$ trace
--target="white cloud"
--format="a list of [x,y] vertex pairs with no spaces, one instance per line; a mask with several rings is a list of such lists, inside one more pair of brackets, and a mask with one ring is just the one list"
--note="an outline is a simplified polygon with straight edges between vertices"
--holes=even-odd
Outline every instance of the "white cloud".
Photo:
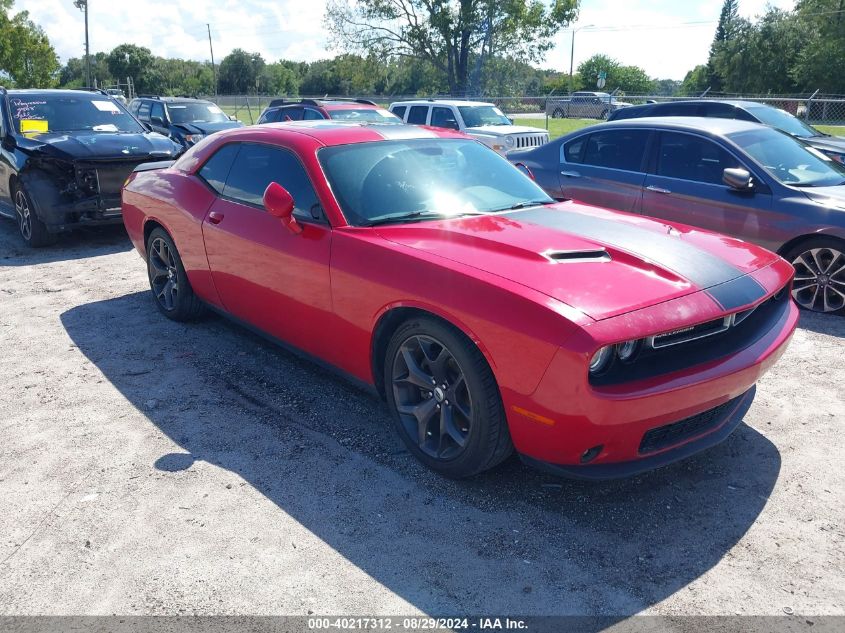
[[[124,41],[146,46],[156,55],[205,60],[210,59],[206,23],[212,26],[215,58],[218,62],[235,47],[261,53],[269,61],[281,58],[310,61],[331,56],[323,23],[326,0],[219,0],[203,2],[196,0],[91,0],[90,33],[92,52],[108,51]],[[604,53],[625,63],[641,66],[653,77],[681,79],[694,66],[705,61],[722,4],[722,0],[638,0],[634,2],[618,0],[582,0],[578,26],[593,24],[595,28],[581,30],[576,37],[575,65],[597,53]],[[32,18],[44,28],[62,60],[81,56],[84,50],[84,29],[82,13],[74,7],[71,0],[18,0],[14,8],[30,10]],[[570,32],[557,35],[557,46],[548,54],[543,66],[569,72]],[[794,0],[740,0],[740,6],[743,16],[753,17],[764,12],[767,4],[791,9]]]

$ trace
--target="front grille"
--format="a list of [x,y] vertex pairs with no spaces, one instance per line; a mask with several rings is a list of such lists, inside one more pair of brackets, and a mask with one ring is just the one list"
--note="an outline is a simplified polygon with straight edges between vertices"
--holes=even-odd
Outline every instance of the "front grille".
[[730,316],[727,317],[651,337],[649,341],[652,348],[657,349],[692,341],[708,336],[714,335],[727,330],[730,326],[732,321]]
[[644,435],[639,447],[639,454],[651,453],[678,444],[685,440],[704,433],[717,427],[721,424],[725,416],[737,402],[740,398],[736,398],[716,407],[674,423],[652,429]]
[[516,148],[519,149],[537,147],[545,144],[548,140],[548,136],[545,134],[526,134],[522,135],[516,136]]

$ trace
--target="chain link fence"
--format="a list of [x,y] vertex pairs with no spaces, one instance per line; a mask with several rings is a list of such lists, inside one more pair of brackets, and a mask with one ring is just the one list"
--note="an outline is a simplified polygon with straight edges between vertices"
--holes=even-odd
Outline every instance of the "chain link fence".
[[[591,102],[588,97],[557,95],[505,97],[497,96],[479,96],[476,100],[493,103],[512,118],[537,120],[536,125],[549,129],[549,119],[568,118],[591,120],[605,118],[610,103],[637,104],[695,99],[697,97],[671,97],[663,95],[628,95],[604,93],[599,99]],[[726,99],[751,101],[766,104],[786,111],[813,125],[832,126],[845,126],[845,96],[820,94],[779,96],[771,95],[728,95],[711,93],[697,98],[702,99]],[[284,98],[295,100],[305,98],[320,99],[328,96],[272,96],[222,95],[210,98],[226,112],[247,124],[254,124],[273,99]],[[414,95],[355,95],[355,98],[368,99],[386,108],[391,102],[424,98]],[[452,98],[445,95],[430,98]]]

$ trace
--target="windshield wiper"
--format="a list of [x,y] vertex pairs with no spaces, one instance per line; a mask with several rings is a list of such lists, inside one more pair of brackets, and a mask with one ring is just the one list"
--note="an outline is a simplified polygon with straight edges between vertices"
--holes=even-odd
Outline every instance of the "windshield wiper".
[[474,211],[466,211],[455,214],[446,214],[428,210],[423,211],[417,211],[408,213],[382,216],[370,220],[363,225],[369,227],[399,222],[406,222],[421,221],[431,219],[450,219],[465,216],[486,215],[486,212]]
[[531,207],[548,205],[553,203],[554,201],[546,199],[541,200],[533,200],[523,201],[516,203],[505,209],[500,210],[518,210],[527,208]]

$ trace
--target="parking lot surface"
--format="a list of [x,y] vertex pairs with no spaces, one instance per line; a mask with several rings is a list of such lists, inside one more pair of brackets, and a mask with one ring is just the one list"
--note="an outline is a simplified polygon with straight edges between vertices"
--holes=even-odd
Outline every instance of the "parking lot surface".
[[149,295],[144,266],[120,227],[65,236],[56,247],[35,251],[22,246],[10,221],[0,221],[0,390],[0,614],[442,614],[728,614],[845,614],[845,318],[805,314],[786,355],[762,381],[746,421],[727,442],[690,460],[633,479],[599,484],[562,480],[530,470],[515,458],[492,472],[465,482],[447,481],[427,471],[401,448],[383,404],[370,393],[215,316],[187,326],[170,322],[157,312]]

